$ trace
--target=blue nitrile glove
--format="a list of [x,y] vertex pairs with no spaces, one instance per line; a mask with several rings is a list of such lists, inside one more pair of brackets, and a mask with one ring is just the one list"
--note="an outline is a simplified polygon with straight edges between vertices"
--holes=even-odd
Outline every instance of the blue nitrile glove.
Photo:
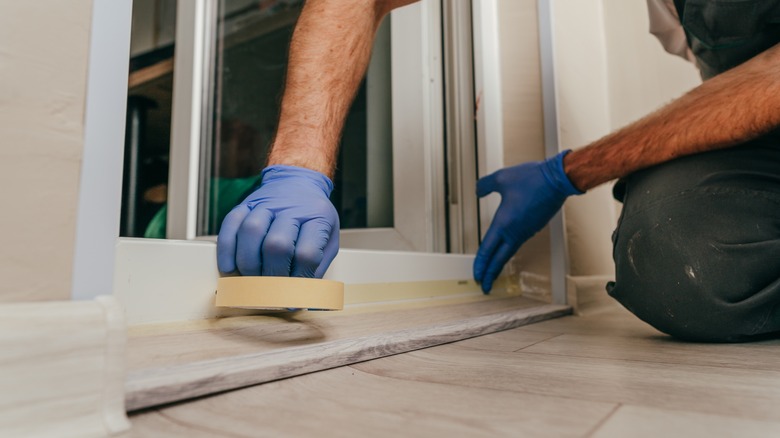
[[474,278],[482,287],[484,294],[491,290],[494,281],[506,263],[517,251],[522,244],[544,227],[560,208],[568,196],[583,193],[573,186],[563,170],[563,157],[570,151],[568,150],[544,161],[526,163],[500,170],[482,178],[477,183],[477,196],[482,197],[497,191],[501,196],[501,202],[492,222],[478,250],[474,263]]
[[243,275],[314,277],[321,278],[338,252],[339,242],[339,216],[329,197],[334,187],[331,180],[319,172],[295,166],[275,165],[263,169],[261,186],[236,207],[225,217],[218,236],[217,249],[217,259],[219,271],[226,274],[237,271]]

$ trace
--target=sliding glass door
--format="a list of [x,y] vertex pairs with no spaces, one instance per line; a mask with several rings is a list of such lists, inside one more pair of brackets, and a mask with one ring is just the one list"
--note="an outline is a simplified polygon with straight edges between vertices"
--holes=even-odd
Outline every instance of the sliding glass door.
[[[137,119],[136,131],[128,131],[126,167],[125,200],[123,235],[181,239],[209,239],[216,235],[225,214],[255,188],[276,129],[291,35],[304,2],[300,0],[193,0],[175,4],[175,23],[165,24],[166,29],[175,28],[175,38],[134,55],[132,62],[129,114]],[[380,26],[366,78],[361,84],[343,132],[332,200],[340,215],[343,248],[444,252],[448,251],[447,160],[445,148],[445,113],[442,41],[442,8],[439,2],[428,1],[395,10]],[[136,7],[152,11],[136,11],[136,16],[151,16],[153,20],[173,20],[173,14],[160,15],[170,1],[136,1]],[[152,39],[148,34],[159,35],[159,25],[134,31],[134,40]]]

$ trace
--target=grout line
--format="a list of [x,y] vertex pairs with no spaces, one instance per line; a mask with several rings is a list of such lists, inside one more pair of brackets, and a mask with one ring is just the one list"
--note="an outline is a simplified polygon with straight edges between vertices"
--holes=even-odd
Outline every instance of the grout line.
[[[684,362],[675,362],[659,360],[637,359],[622,358],[592,355],[578,355],[563,353],[524,351],[521,349],[513,352],[519,353],[535,355],[563,357],[570,358],[591,359],[618,362],[651,364],[653,365],[701,368],[717,370],[750,371],[776,373],[780,373],[780,370],[764,367],[747,367],[707,364]],[[543,341],[537,342],[537,344],[551,339],[553,338],[549,338]],[[530,345],[524,348],[532,347]],[[555,336],[562,336],[563,334]]]
[[538,344],[555,338],[563,335],[563,333],[556,333],[558,334],[553,334],[550,336],[544,339],[535,342],[531,344],[512,351],[513,353],[522,351],[523,350],[527,348],[529,348]]
[[[434,385],[451,386],[462,388],[474,388],[502,392],[507,392],[531,395],[549,398],[585,402],[590,402],[608,404],[616,404],[621,405],[624,403],[611,400],[598,398],[592,398],[585,396],[575,396],[556,394],[550,394],[549,392],[520,389],[506,389],[478,386],[473,386],[459,382],[440,382],[422,379],[417,379],[410,377],[402,377],[394,375],[387,375],[361,368],[362,364],[373,361],[380,361],[388,359],[388,357],[384,357],[346,365],[346,366],[356,371],[376,377],[407,382],[416,382]],[[397,356],[412,355],[420,352],[420,350],[400,354]],[[436,346],[426,350],[435,351],[436,348],[441,346]],[[501,352],[505,354],[511,352]]]
[[214,436],[218,436],[240,438],[244,438],[244,435],[237,435],[226,432],[224,428],[214,429],[199,424],[195,424],[181,420],[165,412],[163,412],[164,408],[162,409],[157,409],[153,411],[155,413],[171,423],[186,428],[190,432],[205,432],[209,434],[214,434]]
[[618,403],[612,410],[593,427],[584,437],[589,438],[591,437],[606,424],[611,417],[623,406],[623,403]]

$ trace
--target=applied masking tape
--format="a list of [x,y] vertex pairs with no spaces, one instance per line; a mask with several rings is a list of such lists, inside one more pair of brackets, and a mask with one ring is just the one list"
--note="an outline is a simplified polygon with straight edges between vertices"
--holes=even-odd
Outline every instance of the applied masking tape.
[[289,277],[249,276],[219,277],[217,284],[216,303],[217,307],[227,307],[251,309],[291,309],[342,310],[344,305],[344,283],[338,281],[308,278]]

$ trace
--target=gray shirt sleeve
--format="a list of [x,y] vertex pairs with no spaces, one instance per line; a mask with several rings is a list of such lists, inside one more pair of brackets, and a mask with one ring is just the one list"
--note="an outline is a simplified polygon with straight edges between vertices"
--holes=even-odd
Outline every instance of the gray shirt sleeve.
[[687,60],[695,63],[695,57],[688,46],[685,33],[672,0],[647,0],[648,12],[649,12],[650,32],[658,38],[664,48],[667,52],[681,57]]

